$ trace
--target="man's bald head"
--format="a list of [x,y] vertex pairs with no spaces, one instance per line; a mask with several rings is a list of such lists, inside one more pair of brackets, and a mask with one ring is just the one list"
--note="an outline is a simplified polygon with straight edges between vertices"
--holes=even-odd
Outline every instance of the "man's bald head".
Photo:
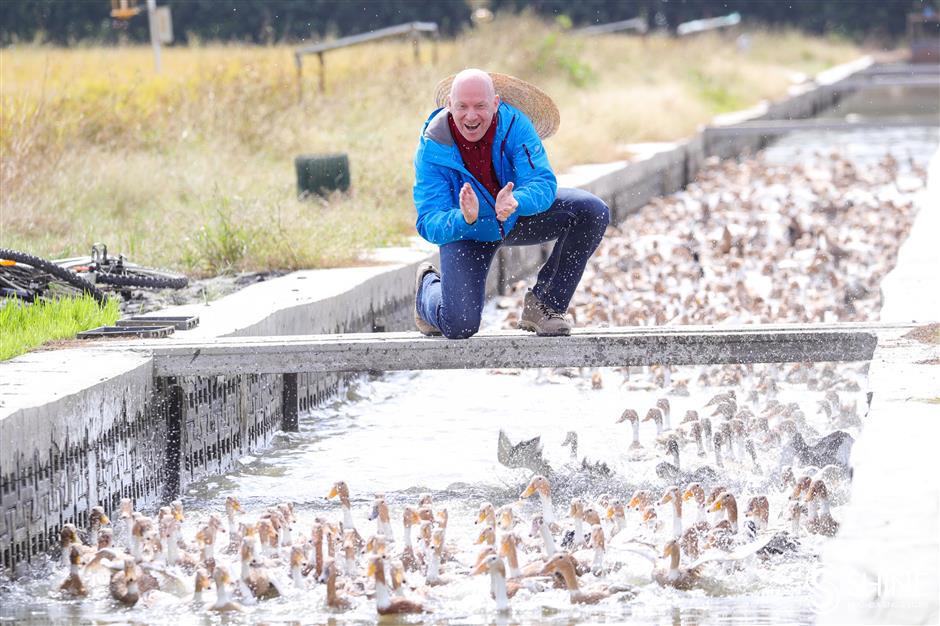
[[490,98],[496,95],[494,85],[491,76],[486,72],[482,70],[474,68],[468,68],[458,73],[453,80],[449,96],[451,101],[455,101],[459,89],[465,85],[478,85],[483,87]]
[[465,139],[472,142],[479,141],[486,133],[493,121],[499,105],[499,99],[492,80],[488,73],[478,69],[465,69],[455,76],[447,102],[447,106],[458,129]]

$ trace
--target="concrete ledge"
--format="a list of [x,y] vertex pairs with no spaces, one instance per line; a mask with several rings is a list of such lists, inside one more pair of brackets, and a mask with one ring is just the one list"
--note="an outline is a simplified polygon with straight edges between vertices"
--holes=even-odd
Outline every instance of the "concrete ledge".
[[883,342],[894,342],[899,332],[911,326],[887,326],[876,324],[792,324],[727,327],[710,326],[586,329],[575,329],[569,337],[540,337],[518,331],[490,332],[460,342],[422,336],[416,333],[261,337],[241,339],[229,338],[197,343],[149,342],[138,349],[153,351],[155,376],[206,376],[235,373],[270,373],[482,368],[495,367],[576,367],[668,364],[672,365],[746,363],[853,361],[870,361],[880,337]]

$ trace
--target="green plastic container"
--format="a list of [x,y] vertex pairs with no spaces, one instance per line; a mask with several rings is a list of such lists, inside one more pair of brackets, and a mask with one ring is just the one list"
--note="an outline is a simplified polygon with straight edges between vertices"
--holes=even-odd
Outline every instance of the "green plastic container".
[[316,154],[300,155],[295,158],[295,166],[297,177],[298,195],[302,197],[311,194],[325,195],[335,190],[345,191],[349,189],[350,183],[349,157],[344,153],[336,153],[334,154]]

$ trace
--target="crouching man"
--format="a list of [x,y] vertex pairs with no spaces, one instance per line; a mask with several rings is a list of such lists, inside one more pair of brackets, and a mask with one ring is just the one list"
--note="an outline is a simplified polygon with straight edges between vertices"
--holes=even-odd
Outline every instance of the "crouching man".
[[545,336],[570,335],[571,325],[564,315],[589,259],[598,246],[610,221],[609,209],[599,198],[583,190],[559,188],[540,139],[554,134],[559,122],[558,109],[548,96],[530,84],[509,76],[469,68],[438,85],[438,108],[426,122],[415,157],[416,180],[413,190],[419,235],[440,247],[440,271],[428,263],[420,265],[416,279],[415,323],[423,335],[442,335],[452,339],[468,338],[478,331],[484,304],[486,277],[493,258],[501,246],[535,245],[550,241],[556,242],[533,287],[526,294],[518,327]]

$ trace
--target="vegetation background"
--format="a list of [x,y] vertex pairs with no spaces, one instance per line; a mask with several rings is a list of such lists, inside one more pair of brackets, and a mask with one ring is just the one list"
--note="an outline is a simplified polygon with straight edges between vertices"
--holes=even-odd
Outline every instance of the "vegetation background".
[[[400,243],[414,233],[411,159],[423,122],[432,110],[431,94],[438,79],[471,64],[512,74],[537,83],[557,100],[562,113],[562,127],[546,146],[557,172],[574,164],[630,158],[629,143],[673,140],[689,135],[712,116],[783,96],[795,81],[861,54],[865,44],[842,35],[812,36],[784,24],[839,31],[859,37],[896,37],[907,10],[925,5],[917,1],[841,2],[640,1],[636,2],[492,0],[497,19],[471,27],[466,2],[379,2],[171,0],[175,30],[182,43],[164,49],[162,74],[154,74],[152,54],[145,41],[146,17],[142,14],[120,29],[108,17],[108,1],[0,2],[0,92],[0,245],[51,257],[84,254],[93,241],[103,241],[138,262],[183,270],[196,276],[238,271],[332,266],[357,263],[362,250]],[[454,36],[441,40],[436,64],[425,44],[419,64],[413,61],[410,42],[382,42],[327,54],[327,92],[317,93],[315,70],[304,73],[307,97],[298,102],[292,42],[364,31],[413,19],[434,20]],[[353,180],[351,192],[306,200],[296,198],[293,158],[299,153],[348,152]],[[619,34],[587,39],[574,33],[573,25],[634,17],[640,12],[664,27],[644,38]],[[669,33],[678,21],[729,12],[740,8],[746,21],[743,29],[679,39]],[[870,15],[869,30],[860,29],[865,11]],[[830,17],[845,26],[830,29]]]

